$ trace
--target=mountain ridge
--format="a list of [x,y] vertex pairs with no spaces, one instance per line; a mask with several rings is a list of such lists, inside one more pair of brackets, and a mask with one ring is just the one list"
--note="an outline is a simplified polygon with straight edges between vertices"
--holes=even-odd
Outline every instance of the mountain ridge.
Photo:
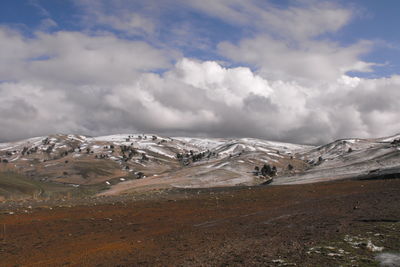
[[[400,135],[395,135],[388,137],[364,139],[358,138],[340,139],[322,146],[314,146],[277,142],[253,138],[208,138],[186,137],[166,137],[150,134],[121,134],[93,137],[68,134],[58,134],[31,138],[14,142],[0,143],[0,175],[7,173],[16,174],[28,181],[77,188],[89,188],[94,195],[105,195],[164,189],[173,187],[194,188],[247,185],[259,185],[271,178],[255,169],[261,169],[265,164],[274,168],[276,173],[272,185],[287,184],[310,183],[362,177],[367,177],[372,174],[379,176],[379,173],[397,173],[400,165],[400,146],[394,142]],[[0,177],[0,188],[5,186]],[[8,188],[12,179],[7,178]]]

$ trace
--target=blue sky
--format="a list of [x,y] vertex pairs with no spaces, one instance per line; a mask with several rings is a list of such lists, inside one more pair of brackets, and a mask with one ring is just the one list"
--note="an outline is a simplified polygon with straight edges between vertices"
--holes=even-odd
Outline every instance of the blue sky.
[[[353,43],[359,40],[371,40],[375,42],[373,49],[368,53],[362,56],[364,60],[381,64],[383,66],[376,66],[373,73],[350,72],[352,76],[371,77],[375,78],[383,76],[388,76],[399,73],[400,67],[398,63],[400,59],[400,36],[398,32],[400,3],[394,0],[380,1],[367,0],[363,1],[335,1],[346,8],[351,9],[354,13],[353,17],[349,23],[337,32],[327,34],[321,38],[329,38],[344,45]],[[123,31],[116,30],[103,24],[90,26],[90,30],[103,30],[112,32],[122,38],[134,39],[141,39],[148,42],[164,42],[171,45],[173,36],[167,28],[169,25],[188,24],[197,37],[209,42],[209,47],[203,49],[185,45],[181,45],[181,51],[185,56],[197,58],[204,60],[224,60],[213,50],[219,42],[225,41],[236,42],[245,37],[250,36],[255,33],[251,28],[233,24],[179,4],[175,4],[158,12],[157,20],[166,27],[158,30],[158,35],[156,39],[138,35],[128,35]],[[67,0],[2,0],[0,14],[0,24],[22,31],[28,37],[36,31],[87,31],[89,26],[82,22],[86,12],[77,1]],[[284,8],[293,3],[299,5],[294,1],[264,1],[275,6]],[[147,9],[144,5],[131,0],[128,5],[130,9],[138,8],[143,10]],[[44,30],[43,23],[45,19],[52,19],[57,25]],[[112,14],[112,10],[106,12]]]
[[[363,1],[271,0],[260,1],[252,0],[146,0],[2,0],[0,6],[0,112],[8,115],[0,119],[0,141],[58,132],[69,132],[94,135],[122,132],[151,132],[169,135],[245,136],[303,143],[319,143],[349,136],[370,137],[400,133],[399,102],[400,43],[398,31],[400,2],[394,0],[380,1],[367,0]],[[44,98],[52,99],[45,103]]]
[[[373,73],[348,72],[353,76],[370,77],[376,78],[383,76],[388,76],[399,73],[400,67],[398,63],[400,59],[400,37],[397,26],[400,25],[400,18],[398,14],[400,3],[394,0],[380,1],[367,0],[363,1],[336,1],[340,5],[353,10],[354,14],[350,22],[337,32],[327,34],[321,38],[329,38],[342,44],[351,44],[361,39],[375,41],[374,48],[368,53],[362,56],[364,60],[378,63],[384,66],[376,66]],[[83,23],[84,11],[79,1],[65,0],[61,1],[47,0],[2,0],[0,14],[0,24],[13,28],[16,28],[28,36],[39,30],[43,30],[51,32],[58,31],[85,31],[89,28]],[[196,31],[197,37],[209,42],[210,47],[203,49],[185,45],[181,45],[181,51],[185,56],[197,58],[204,60],[224,60],[214,50],[208,48],[215,48],[218,43],[224,41],[236,42],[245,37],[254,34],[253,29],[230,23],[201,12],[177,4],[172,8],[158,11],[158,17],[159,23],[167,26],[184,23],[190,24],[191,29]],[[109,31],[124,38],[135,38],[150,42],[156,41],[144,36],[133,36],[127,35],[122,31],[103,25],[91,25],[90,30],[104,30]],[[171,42],[170,30],[160,28],[157,37],[156,42]],[[269,1],[271,5],[284,8],[297,1]],[[43,29],[43,22],[46,18],[52,20],[58,25],[47,29]],[[136,8],[145,9],[142,4],[130,2],[129,8]],[[107,12],[112,14],[112,10]]]

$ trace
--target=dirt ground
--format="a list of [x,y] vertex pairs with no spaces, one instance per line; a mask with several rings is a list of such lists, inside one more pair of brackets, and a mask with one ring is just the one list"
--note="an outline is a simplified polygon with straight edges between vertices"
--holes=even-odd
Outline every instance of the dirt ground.
[[[370,249],[367,239],[376,245],[385,247],[385,251],[400,252],[400,179],[366,181],[345,181],[302,185],[251,187],[231,189],[182,190],[145,199],[133,201],[129,196],[102,202],[90,202],[68,207],[46,206],[14,210],[4,208],[0,215],[0,266],[340,266],[377,266],[375,259],[378,250]],[[365,240],[357,243],[348,240]]]

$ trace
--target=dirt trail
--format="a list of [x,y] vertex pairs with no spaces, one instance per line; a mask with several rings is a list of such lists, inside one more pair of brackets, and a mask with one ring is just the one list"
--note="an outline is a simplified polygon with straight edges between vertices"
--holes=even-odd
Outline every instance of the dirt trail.
[[307,249],[326,240],[331,240],[365,225],[387,220],[395,224],[400,218],[400,179],[372,181],[351,181],[289,186],[271,186],[236,189],[202,190],[193,190],[161,196],[157,199],[138,201],[125,201],[95,205],[77,206],[73,207],[35,208],[28,214],[0,215],[0,228],[6,227],[6,232],[0,229],[0,266],[279,266],[279,259],[295,263],[299,266],[314,266],[318,265],[333,266],[322,258],[310,263],[303,263],[307,256]]

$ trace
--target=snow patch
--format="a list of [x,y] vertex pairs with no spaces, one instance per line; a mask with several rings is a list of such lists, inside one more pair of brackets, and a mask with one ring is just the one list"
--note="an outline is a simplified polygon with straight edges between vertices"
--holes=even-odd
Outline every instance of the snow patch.
[[380,262],[380,266],[395,267],[399,267],[400,265],[400,253],[379,253],[375,258],[376,260]]

